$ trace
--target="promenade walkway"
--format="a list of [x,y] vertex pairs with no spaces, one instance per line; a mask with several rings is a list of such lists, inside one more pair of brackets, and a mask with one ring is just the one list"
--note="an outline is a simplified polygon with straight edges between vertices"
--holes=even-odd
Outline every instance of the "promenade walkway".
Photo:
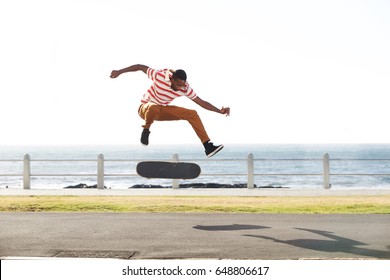
[[390,259],[390,215],[367,214],[361,215],[344,215],[272,214],[150,213],[31,213],[1,212],[0,217],[0,258],[20,256],[25,257],[46,257],[148,259],[273,259],[278,260],[299,259]]
[[21,189],[2,188],[0,191],[0,196],[9,195],[43,195],[47,196],[58,195],[87,196],[353,196],[360,195],[390,195],[390,189],[281,189],[266,189],[268,188],[248,189],[244,188],[238,189],[162,189],[107,189],[102,190],[94,189],[60,189],[56,190],[40,189],[31,189],[27,190]]
[[[1,212],[0,217],[0,258],[6,259],[12,257],[61,257],[84,258],[165,259],[277,259],[390,259],[390,215],[366,214],[361,215],[315,214],[237,214],[183,213],[31,213]],[[58,195],[81,196],[281,196],[300,196],[304,197],[331,196],[353,196],[390,195],[390,190],[366,189],[337,190],[313,189],[304,190],[286,189],[136,189],[120,190],[74,189],[46,190],[0,189],[0,196],[51,196]]]

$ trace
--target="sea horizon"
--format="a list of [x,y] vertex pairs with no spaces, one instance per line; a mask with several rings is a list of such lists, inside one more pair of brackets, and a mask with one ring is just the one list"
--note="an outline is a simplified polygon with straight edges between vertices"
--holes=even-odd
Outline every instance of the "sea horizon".
[[[206,184],[247,184],[247,159],[249,154],[253,154],[254,162],[254,182],[257,187],[308,188],[322,188],[323,158],[324,154],[328,154],[330,159],[331,183],[333,188],[390,188],[390,144],[378,144],[374,143],[360,144],[312,144],[231,144],[225,145],[224,149],[211,159],[207,159],[201,145],[189,144],[165,145],[165,144],[145,146],[132,144],[128,145],[58,145],[0,146],[0,188],[22,188],[23,178],[16,174],[23,175],[23,157],[28,154],[31,160],[31,188],[62,188],[79,184],[96,185],[96,177],[97,167],[97,156],[102,154],[104,159],[105,184],[107,188],[127,189],[136,185],[158,185],[169,188],[172,184],[172,180],[164,179],[148,179],[140,177],[136,174],[135,168],[138,161],[147,160],[171,160],[176,153],[181,161],[193,161],[201,167],[202,173],[196,180],[181,180],[183,184],[193,183]],[[75,174],[78,176],[54,176],[50,174]],[[80,176],[87,173],[89,176]]]

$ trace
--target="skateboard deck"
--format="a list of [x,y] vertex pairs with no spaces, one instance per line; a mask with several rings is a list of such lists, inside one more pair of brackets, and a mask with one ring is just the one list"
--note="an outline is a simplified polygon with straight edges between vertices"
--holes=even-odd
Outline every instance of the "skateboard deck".
[[176,162],[154,161],[142,161],[137,164],[136,170],[139,175],[143,177],[149,178],[186,179],[193,179],[198,177],[201,173],[201,169],[198,165],[194,163],[182,162]]

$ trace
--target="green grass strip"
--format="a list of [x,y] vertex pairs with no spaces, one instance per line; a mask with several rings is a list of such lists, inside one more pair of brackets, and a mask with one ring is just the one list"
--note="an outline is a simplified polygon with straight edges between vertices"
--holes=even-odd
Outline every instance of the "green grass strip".
[[0,196],[0,212],[152,212],[175,213],[189,213],[193,212],[200,213],[296,213],[319,214],[390,214],[390,195],[382,195],[380,196],[316,197],[203,197],[163,196]]

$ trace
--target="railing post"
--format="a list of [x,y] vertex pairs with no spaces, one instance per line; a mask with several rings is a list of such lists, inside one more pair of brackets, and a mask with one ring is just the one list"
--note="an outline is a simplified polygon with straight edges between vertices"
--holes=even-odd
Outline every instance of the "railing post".
[[330,165],[329,154],[327,153],[325,153],[323,157],[323,186],[325,189],[329,189],[331,188],[330,179]]
[[30,175],[31,175],[30,162],[30,158],[29,154],[27,154],[24,156],[23,165],[23,189],[30,189],[31,184],[31,180]]
[[103,154],[99,154],[98,157],[97,177],[97,188],[100,189],[104,189],[104,158]]
[[[180,180],[178,179],[172,179],[172,188],[175,189],[179,189],[179,184]],[[178,162],[179,160],[179,158],[177,154],[175,154],[177,153],[173,154],[172,158],[172,162]]]
[[251,153],[249,153],[247,159],[247,188],[249,189],[253,189],[254,187],[254,161],[253,154]]

